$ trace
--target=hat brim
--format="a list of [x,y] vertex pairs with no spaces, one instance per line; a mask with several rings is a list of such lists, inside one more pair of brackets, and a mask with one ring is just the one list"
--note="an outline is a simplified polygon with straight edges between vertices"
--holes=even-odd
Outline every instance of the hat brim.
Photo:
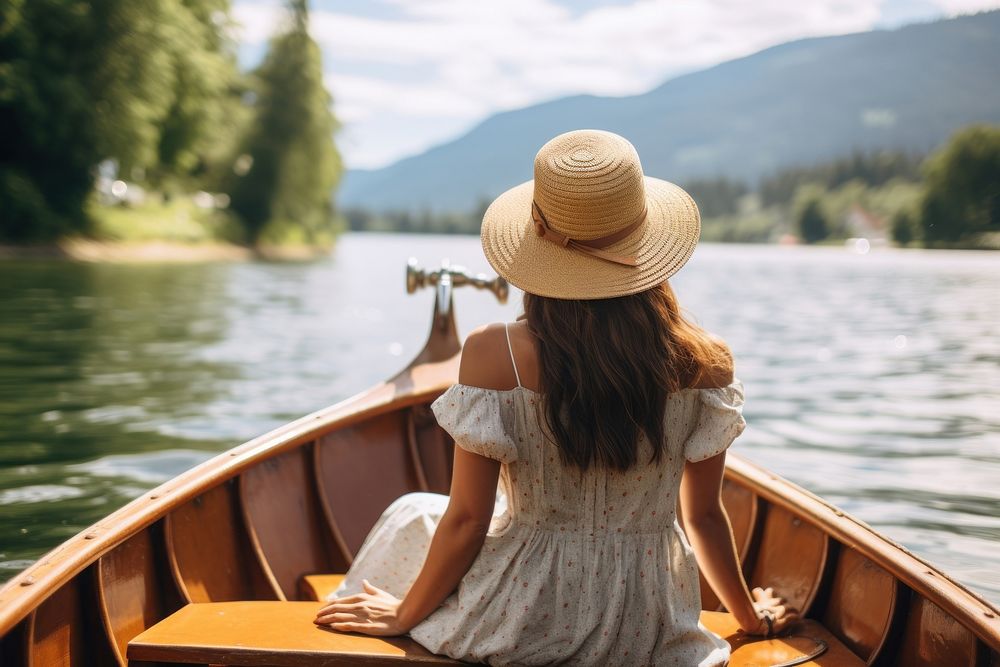
[[564,299],[596,299],[623,296],[643,291],[662,283],[679,270],[691,257],[700,235],[700,217],[695,201],[682,189],[671,182],[644,176],[647,205],[647,219],[637,230],[625,238],[605,248],[609,252],[637,257],[637,266],[620,265],[576,250],[558,245],[537,235],[531,215],[534,181],[528,181],[502,193],[485,212],[481,230],[482,245],[486,258],[499,275],[518,288],[535,295]]

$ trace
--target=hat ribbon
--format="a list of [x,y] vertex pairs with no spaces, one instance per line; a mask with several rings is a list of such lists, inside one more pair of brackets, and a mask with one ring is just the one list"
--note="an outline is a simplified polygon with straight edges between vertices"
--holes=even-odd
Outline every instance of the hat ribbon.
[[544,239],[564,247],[570,248],[613,263],[629,266],[637,266],[637,260],[635,256],[629,256],[608,252],[602,249],[625,238],[638,228],[647,217],[647,211],[645,207],[636,220],[625,227],[611,234],[593,239],[583,240],[573,239],[552,229],[549,225],[541,209],[533,200],[531,213],[537,235]]

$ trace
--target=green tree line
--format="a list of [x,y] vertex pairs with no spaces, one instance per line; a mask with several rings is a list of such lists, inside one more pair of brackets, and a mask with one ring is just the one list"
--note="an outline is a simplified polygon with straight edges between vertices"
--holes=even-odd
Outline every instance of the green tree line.
[[794,200],[797,191],[804,185],[817,184],[828,190],[833,190],[851,182],[860,182],[870,187],[879,187],[893,180],[915,181],[920,179],[921,165],[925,156],[917,154],[891,151],[868,153],[854,151],[848,156],[817,165],[784,169],[764,179],[760,184],[759,191],[763,205],[786,204]]
[[231,216],[236,224],[224,228],[232,239],[250,243],[294,241],[325,244],[336,232],[331,197],[342,168],[333,140],[335,126],[330,97],[323,86],[320,50],[308,34],[308,10],[306,0],[290,0],[287,23],[273,39],[263,64],[252,73],[238,71],[228,0],[5,0],[0,11],[0,241],[45,243],[70,234],[95,234],[95,182],[98,164],[116,164],[117,178],[137,185],[165,200],[203,190],[226,193],[231,206],[219,215]]
[[[921,161],[905,155],[883,155],[868,159],[852,158],[851,163],[858,166],[854,173],[845,175],[845,160],[828,168],[809,171],[790,189],[795,227],[803,240],[809,243],[842,238],[847,230],[840,227],[844,206],[861,204],[885,221],[891,241],[900,246],[919,245],[930,248],[965,247],[1000,248],[1000,126],[974,125],[958,130],[946,144]],[[794,174],[780,178],[780,183],[795,182]]]

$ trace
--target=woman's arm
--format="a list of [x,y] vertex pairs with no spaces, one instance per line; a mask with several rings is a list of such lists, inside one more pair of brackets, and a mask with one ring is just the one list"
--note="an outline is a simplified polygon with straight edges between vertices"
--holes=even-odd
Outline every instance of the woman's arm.
[[[436,529],[424,564],[411,588],[402,601],[366,582],[364,593],[334,600],[319,611],[315,623],[330,624],[334,629],[386,636],[404,634],[434,611],[456,588],[478,555],[484,542],[493,514],[500,463],[456,446],[448,507]],[[484,330],[478,330],[470,335],[464,347],[459,374],[459,383],[490,387],[497,379],[488,376],[479,360],[490,340],[484,341]]]
[[[729,519],[721,500],[721,492],[726,456],[725,452],[703,461],[686,464],[681,484],[681,498],[682,518],[687,536],[695,551],[700,570],[726,608],[732,613],[743,631],[754,634],[773,634],[781,631],[797,618],[795,611],[784,607],[780,598],[774,597],[771,589],[749,591],[742,573]],[[765,617],[769,615],[773,618],[770,627]]]
[[457,586],[479,554],[488,530],[494,508],[500,463],[456,447],[449,505],[434,533],[426,559],[418,576],[402,601],[364,581],[365,593],[336,599],[321,609],[314,620],[318,624],[329,624],[333,629],[385,636],[404,634],[434,611]]
[[454,468],[449,505],[436,530],[423,568],[400,606],[400,620],[407,630],[421,621],[437,608],[456,588],[479,554],[489,527],[496,499],[496,488],[500,463],[456,447]]

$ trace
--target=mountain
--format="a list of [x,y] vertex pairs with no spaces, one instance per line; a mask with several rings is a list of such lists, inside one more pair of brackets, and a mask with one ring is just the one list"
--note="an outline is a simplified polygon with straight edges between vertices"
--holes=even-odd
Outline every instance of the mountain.
[[697,178],[723,176],[750,182],[786,166],[806,165],[846,155],[853,150],[893,149],[926,152],[943,142],[956,128],[972,122],[1000,122],[1000,10],[895,29],[800,40],[767,49],[756,54],[672,79],[645,94],[626,97],[573,96],[494,115],[459,138],[381,169],[348,171],[337,197],[339,206],[386,210],[469,211],[480,202],[532,177],[533,157],[543,143],[557,134],[579,128],[601,128],[622,134],[637,146],[646,174],[681,183]]

